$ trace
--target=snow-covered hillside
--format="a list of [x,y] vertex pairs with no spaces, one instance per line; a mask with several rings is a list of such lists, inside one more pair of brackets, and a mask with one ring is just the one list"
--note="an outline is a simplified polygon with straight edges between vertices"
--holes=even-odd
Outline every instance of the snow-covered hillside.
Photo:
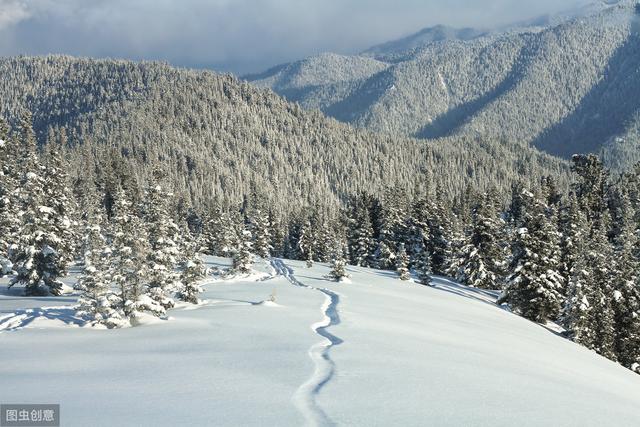
[[[260,274],[245,280],[206,282],[202,306],[182,305],[170,312],[170,320],[138,327],[115,330],[83,329],[70,308],[75,297],[27,298],[6,290],[6,281],[2,281],[0,301],[0,403],[60,403],[62,422],[64,426],[263,425],[320,425],[549,426],[640,426],[640,376],[560,337],[549,330],[494,306],[491,292],[470,289],[441,278],[435,280],[435,288],[399,281],[393,273],[349,267],[350,283],[336,283],[324,279],[330,268],[317,264],[309,269],[301,262],[275,260],[255,265]],[[225,264],[226,260],[210,259],[209,264]]]

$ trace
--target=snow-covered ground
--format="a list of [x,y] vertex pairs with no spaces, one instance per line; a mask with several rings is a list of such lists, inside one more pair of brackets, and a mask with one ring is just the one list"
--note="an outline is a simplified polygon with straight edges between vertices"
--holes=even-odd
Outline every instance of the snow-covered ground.
[[[323,278],[330,270],[323,264],[308,268],[301,262],[277,260],[255,264],[259,274],[249,280],[213,281],[206,283],[203,306],[182,305],[170,312],[170,320],[133,328],[106,331],[83,327],[70,308],[76,297],[28,298],[6,291],[6,279],[0,285],[0,403],[60,403],[63,426],[170,426],[183,425],[264,426],[330,424],[366,426],[640,426],[640,376],[562,338],[547,329],[502,310],[493,304],[494,294],[464,287],[444,279],[436,279],[436,289],[399,281],[393,273],[348,267],[352,283],[334,283]],[[209,264],[224,264],[226,260],[210,259]]]

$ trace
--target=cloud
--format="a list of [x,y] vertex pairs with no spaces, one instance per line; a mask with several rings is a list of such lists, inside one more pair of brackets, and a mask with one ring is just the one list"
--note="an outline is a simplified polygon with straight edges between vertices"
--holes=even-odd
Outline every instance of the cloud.
[[0,0],[0,55],[64,53],[73,55],[165,60],[177,65],[214,68],[239,72],[258,71],[273,65],[324,51],[354,53],[373,45],[411,33],[427,26],[441,23],[456,26],[488,27],[566,8],[582,0],[539,0],[535,2],[523,2],[519,0],[447,0],[304,0]]
[[28,18],[30,15],[26,4],[18,0],[0,0],[0,30],[16,24],[23,20]]

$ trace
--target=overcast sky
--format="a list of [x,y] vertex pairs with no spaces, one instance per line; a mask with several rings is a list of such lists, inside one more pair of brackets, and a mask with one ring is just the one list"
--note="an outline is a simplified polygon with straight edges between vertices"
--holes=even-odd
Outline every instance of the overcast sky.
[[297,59],[321,52],[354,53],[376,44],[406,35],[425,27],[440,24],[486,28],[558,11],[589,2],[584,0],[319,0],[0,0],[0,55],[63,53],[82,56],[164,60],[176,65],[192,67],[204,67],[239,73],[263,70],[273,65]]

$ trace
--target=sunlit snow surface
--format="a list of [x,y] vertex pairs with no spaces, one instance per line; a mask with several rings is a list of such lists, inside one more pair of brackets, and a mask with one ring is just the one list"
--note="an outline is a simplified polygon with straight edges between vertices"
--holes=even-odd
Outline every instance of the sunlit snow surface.
[[[309,269],[302,262],[256,263],[256,273],[248,280],[212,281],[206,283],[202,306],[180,305],[169,313],[170,320],[122,330],[86,329],[70,308],[76,297],[27,298],[6,290],[6,278],[0,282],[0,403],[60,403],[63,426],[175,426],[180,425],[267,426],[323,424],[374,426],[640,426],[640,376],[562,338],[547,329],[502,310],[492,303],[495,294],[466,288],[444,279],[436,279],[436,289],[400,281],[391,273],[350,267],[351,283],[336,283],[324,279],[330,268],[319,264]],[[211,259],[210,264],[225,264],[225,260]]]

